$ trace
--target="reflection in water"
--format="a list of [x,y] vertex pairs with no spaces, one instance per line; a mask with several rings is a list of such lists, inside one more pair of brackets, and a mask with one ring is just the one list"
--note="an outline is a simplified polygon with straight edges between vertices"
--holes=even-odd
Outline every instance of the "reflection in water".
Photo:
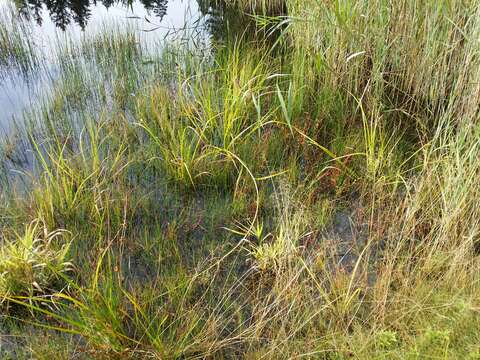
[[80,44],[83,39],[94,39],[109,28],[107,34],[128,32],[134,34],[145,51],[147,65],[154,54],[158,54],[164,42],[178,39],[185,41],[197,36],[195,43],[207,44],[209,40],[208,26],[196,0],[127,0],[95,0],[17,0],[12,4],[10,0],[0,0],[0,27],[3,20],[8,25],[23,26],[17,30],[24,37],[29,39],[29,50],[39,58],[39,66],[32,71],[24,71],[13,64],[0,65],[0,143],[5,133],[10,131],[14,122],[23,123],[24,112],[39,108],[41,101],[49,96],[59,77],[59,65],[57,55],[66,49],[67,43]]
[[231,6],[227,6],[225,2],[216,0],[197,0],[199,8],[202,14],[208,15],[207,22],[211,36],[213,41],[224,41],[227,34],[237,33],[240,34],[247,32],[251,29],[252,18],[247,16]]
[[265,41],[271,45],[274,44],[284,27],[278,27],[273,18],[275,16],[284,17],[286,14],[286,9],[280,6],[267,17],[273,22],[265,27],[259,27],[254,17],[249,14],[238,9],[237,7],[229,5],[226,1],[212,0],[197,0],[200,12],[206,17],[206,21],[212,42],[224,42],[228,39],[242,38],[245,42],[251,40],[257,42]]
[[[83,29],[85,28],[89,19],[92,14],[91,8],[99,3],[103,4],[107,9],[113,6],[123,5],[126,7],[132,7],[132,0],[76,0],[16,0],[16,5],[20,13],[27,18],[33,18],[40,26],[43,21],[42,9],[47,9],[51,19],[59,29],[65,30],[67,26],[73,22],[78,25]],[[140,0],[147,11],[150,11],[161,19],[165,16],[167,9],[167,4],[168,0]]]
[[[43,98],[58,77],[58,65],[55,60],[56,48],[60,44],[57,35],[67,29],[65,36],[75,39],[78,34],[89,38],[96,35],[96,27],[109,21],[120,24],[120,29],[130,29],[139,34],[138,40],[155,54],[161,46],[159,40],[172,39],[178,34],[182,41],[190,41],[198,47],[199,53],[208,53],[209,44],[226,42],[227,37],[259,37],[253,24],[252,18],[228,6],[222,0],[15,0],[16,10],[25,17],[28,23],[35,22],[28,32],[32,34],[32,43],[42,59],[42,68],[33,73],[22,73],[13,68],[0,68],[0,140],[3,130],[8,130],[13,118],[22,119],[22,112],[35,107],[38,100]],[[8,8],[9,0],[0,0],[0,11]],[[149,15],[156,16],[147,21]]]
[[[170,0],[14,0],[18,12],[26,19],[35,21],[38,25],[42,25],[46,21],[45,17],[48,16],[50,21],[58,28],[65,31],[69,24],[74,24],[84,30],[94,13],[99,10],[99,5],[103,5],[107,9],[115,8],[117,9],[121,7],[132,10],[135,5],[141,4],[147,13],[156,16],[155,22],[159,24],[167,13],[167,7]],[[231,6],[227,6],[225,1],[221,0],[196,0],[199,12],[207,19],[207,25],[213,40],[217,40],[224,39],[225,35],[234,33],[241,34],[252,33],[254,28],[252,18]],[[178,6],[178,1],[171,1],[169,12],[176,11],[175,7]],[[188,0],[179,0],[189,3],[194,1]]]

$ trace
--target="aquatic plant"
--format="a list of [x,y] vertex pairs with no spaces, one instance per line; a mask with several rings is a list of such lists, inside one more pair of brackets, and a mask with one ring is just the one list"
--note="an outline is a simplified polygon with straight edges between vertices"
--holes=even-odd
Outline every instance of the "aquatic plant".
[[73,268],[68,259],[69,244],[65,238],[65,230],[49,231],[40,220],[35,220],[26,226],[23,234],[16,234],[15,239],[3,239],[0,253],[1,257],[0,264],[0,298],[2,304],[7,303],[13,297],[26,298],[40,294],[42,295],[61,290],[61,288],[54,289],[57,283],[61,284],[62,277]]
[[[207,358],[427,358],[478,358],[478,272],[480,147],[478,117],[478,5],[474,2],[288,1],[279,4],[288,10],[278,16],[259,10],[253,1],[230,2],[228,15],[240,5],[264,32],[256,39],[234,31],[204,54],[180,43],[163,44],[162,52],[144,50],[133,34],[105,28],[94,37],[60,47],[56,59],[60,74],[39,105],[25,116],[30,150],[36,157],[31,169],[16,169],[31,180],[24,191],[0,191],[0,224],[8,239],[2,246],[5,300],[29,311],[28,322],[42,327],[69,356],[78,355],[77,338],[81,338],[88,354],[97,357]],[[34,332],[23,347],[30,356],[45,350],[32,345],[40,338]],[[42,219],[11,240],[32,217]],[[79,270],[64,276],[70,256]],[[53,238],[68,231],[75,236],[66,243]],[[63,292],[50,291],[56,279],[66,285]],[[27,276],[13,275],[17,266],[28,269]],[[66,231],[40,234],[42,224],[48,228]],[[62,332],[77,337],[60,341]]]
[[33,69],[39,63],[38,56],[38,49],[35,48],[31,35],[33,30],[28,22],[20,21],[16,20],[15,10],[9,6],[2,6],[0,17],[0,66],[4,68],[2,71],[8,66],[12,65],[25,72]]

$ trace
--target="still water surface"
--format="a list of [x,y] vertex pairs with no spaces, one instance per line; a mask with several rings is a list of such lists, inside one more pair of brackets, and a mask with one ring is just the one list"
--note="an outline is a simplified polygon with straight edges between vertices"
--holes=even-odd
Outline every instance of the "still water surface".
[[207,26],[209,7],[200,0],[149,0],[121,1],[103,0],[99,1],[83,0],[18,0],[14,3],[10,0],[0,0],[0,13],[14,9],[14,14],[26,22],[35,47],[42,52],[44,66],[28,76],[13,68],[0,69],[3,74],[0,78],[0,132],[7,131],[14,118],[18,119],[24,111],[33,105],[44,94],[55,79],[55,66],[51,58],[59,41],[91,36],[104,27],[113,24],[118,27],[132,29],[139,34],[142,41],[157,45],[166,38],[176,36],[180,33],[198,36],[208,37]]

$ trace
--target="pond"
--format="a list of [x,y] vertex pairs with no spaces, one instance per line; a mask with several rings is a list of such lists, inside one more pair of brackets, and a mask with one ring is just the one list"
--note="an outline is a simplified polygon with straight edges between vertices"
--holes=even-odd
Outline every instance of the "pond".
[[147,0],[135,1],[45,0],[21,0],[13,2],[9,0],[0,0],[0,32],[4,28],[0,36],[0,41],[16,41],[8,39],[15,34],[38,55],[36,61],[38,66],[26,72],[23,66],[15,66],[8,62],[0,63],[0,131],[8,131],[15,119],[21,118],[25,110],[29,110],[47,92],[58,76],[58,49],[73,41],[79,42],[93,36],[108,26],[118,29],[125,29],[136,34],[145,47],[156,47],[167,38],[180,37],[191,40],[200,38],[203,44],[208,43],[210,35],[207,28],[210,16],[208,3],[192,0]]

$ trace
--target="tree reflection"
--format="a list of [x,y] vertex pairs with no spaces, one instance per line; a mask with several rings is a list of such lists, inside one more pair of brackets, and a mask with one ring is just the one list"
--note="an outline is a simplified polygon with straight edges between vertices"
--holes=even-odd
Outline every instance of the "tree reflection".
[[[28,18],[33,18],[40,26],[43,20],[42,15],[42,8],[46,9],[51,19],[59,29],[65,30],[69,24],[74,23],[84,29],[90,19],[92,12],[91,7],[99,3],[108,8],[114,5],[122,4],[126,7],[132,6],[132,0],[42,0],[16,0],[16,5],[20,14]],[[168,0],[139,0],[146,9],[150,11],[161,20],[166,13]]]
[[[281,33],[281,28],[274,30],[275,23],[264,28],[260,27],[256,23],[254,18],[251,14],[241,11],[237,7],[228,5],[225,1],[219,0],[197,0],[200,11],[206,17],[207,21],[208,30],[213,41],[222,43],[228,40],[241,38],[245,41],[254,40],[255,42],[264,41],[273,44]],[[282,16],[286,15],[286,8],[280,7],[273,12],[268,16]]]
[[[41,26],[45,12],[41,11],[45,9],[48,15],[58,28],[65,30],[68,25],[73,23],[84,29],[90,19],[95,6],[100,4],[107,8],[117,5],[122,5],[126,7],[132,7],[134,1],[141,3],[152,15],[156,16],[155,23],[159,23],[167,13],[168,0],[14,0],[20,14],[35,21]],[[229,37],[234,38],[241,37],[245,39],[253,38],[257,41],[263,37],[266,33],[260,31],[252,17],[234,7],[227,5],[225,1],[221,0],[196,0],[200,12],[204,17],[208,32],[213,42],[223,42]],[[194,0],[181,0],[184,1],[196,1]],[[270,38],[265,40],[272,40],[271,36]]]

